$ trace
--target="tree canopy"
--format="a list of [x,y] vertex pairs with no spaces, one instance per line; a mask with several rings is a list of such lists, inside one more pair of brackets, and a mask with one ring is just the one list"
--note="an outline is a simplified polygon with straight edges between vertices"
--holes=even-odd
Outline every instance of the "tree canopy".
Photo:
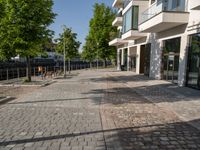
[[108,7],[104,4],[103,3],[101,4],[96,3],[94,6],[93,18],[90,21],[90,28],[88,36],[87,36],[85,45],[83,48],[83,58],[91,60],[89,59],[99,58],[105,61],[105,60],[115,58],[116,53],[116,49],[114,47],[110,47],[109,44],[110,41],[112,36],[117,33],[117,28],[112,26],[112,21],[114,20],[116,13],[109,7]]
[[86,61],[92,62],[95,58],[96,57],[95,50],[95,45],[94,41],[91,37],[87,36],[86,38],[86,42],[84,46],[83,47],[82,55],[81,56],[83,60],[88,60]]
[[73,59],[75,57],[79,55],[79,50],[78,52],[81,43],[77,40],[77,34],[72,32],[72,29],[65,26],[64,28],[64,32],[60,34],[58,39],[56,39],[57,43],[56,51],[59,53],[63,54],[64,52],[64,46],[65,44],[66,58],[68,60]]
[[0,57],[2,59],[9,59],[14,56],[18,55],[22,57],[26,57],[29,71],[29,80],[31,80],[30,73],[30,58],[36,56],[42,52],[42,44],[47,40],[53,35],[52,31],[47,28],[52,23],[56,15],[52,11],[53,1],[51,0],[0,0]]

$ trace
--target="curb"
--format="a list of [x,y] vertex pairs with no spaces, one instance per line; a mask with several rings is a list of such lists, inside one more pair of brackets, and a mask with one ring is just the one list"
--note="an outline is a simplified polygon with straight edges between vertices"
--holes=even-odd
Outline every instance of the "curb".
[[45,87],[57,82],[58,81],[53,81],[45,83],[41,85],[39,86],[41,87]]
[[52,84],[58,81],[51,81],[40,85],[34,84],[36,85],[32,84],[34,85],[29,85],[27,84],[28,85],[22,84],[16,84],[4,85],[0,84],[0,87],[44,87]]
[[14,99],[13,97],[8,96],[2,99],[0,99],[0,105],[3,104],[4,104]]

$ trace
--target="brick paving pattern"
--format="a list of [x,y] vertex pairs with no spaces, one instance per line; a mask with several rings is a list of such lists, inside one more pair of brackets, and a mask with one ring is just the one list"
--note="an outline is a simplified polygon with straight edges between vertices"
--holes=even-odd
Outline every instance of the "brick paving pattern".
[[[107,88],[105,96],[103,103],[103,107],[104,115],[110,118],[114,127],[117,132],[111,136],[115,136],[119,137],[120,144],[122,149],[132,150],[151,149],[175,149],[173,150],[182,149],[200,149],[200,132],[195,128],[181,121],[173,112],[163,109],[152,103],[143,97],[139,95],[131,89],[126,87],[122,81],[121,83],[114,79],[110,78],[107,84]],[[113,149],[117,149],[111,145],[109,146]]]
[[[169,109],[163,105],[161,106],[156,103],[151,103],[156,94],[162,98],[160,101],[161,102],[171,96],[171,100],[174,96],[177,96],[175,92],[162,93],[162,89],[158,88],[153,92],[142,86],[142,82],[150,84],[152,81],[144,78],[139,80],[140,76],[132,76],[128,80],[126,76],[120,73],[108,70],[92,71],[82,71],[79,75],[67,80],[58,79],[58,82],[46,87],[40,88],[9,103],[4,105],[0,105],[0,150],[97,150],[121,150],[162,149],[166,150],[191,149],[200,149],[200,131],[180,119],[173,109]],[[159,97],[155,100],[158,101]]]
[[161,80],[153,80],[148,78],[148,77],[141,75],[135,75],[134,73],[130,72],[122,72],[118,73],[115,73],[114,76],[117,80],[122,82],[125,83],[126,87],[130,88],[150,101],[165,109],[173,111],[180,119],[188,122],[200,130],[200,120],[199,118],[200,114],[200,94],[199,90],[195,90],[190,88],[184,87],[179,87],[175,84],[172,84],[169,82]]
[[93,89],[100,88],[101,85],[84,81],[75,80],[71,79],[72,80],[60,80],[56,83],[47,87],[41,88],[21,98],[4,105],[0,106],[0,150],[69,150],[96,150],[94,149],[105,150],[105,144],[102,129],[99,110],[99,105],[102,95],[96,95],[96,100],[94,101],[90,98],[94,94],[86,94]]

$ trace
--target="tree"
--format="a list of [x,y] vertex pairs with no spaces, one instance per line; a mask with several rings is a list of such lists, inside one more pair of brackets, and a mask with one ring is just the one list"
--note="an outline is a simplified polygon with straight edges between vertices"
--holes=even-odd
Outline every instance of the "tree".
[[[42,44],[47,40],[53,35],[52,31],[47,28],[52,23],[56,15],[52,11],[53,1],[51,0],[0,0],[0,5],[2,13],[0,21],[0,37],[1,42],[0,47],[1,52],[0,53],[1,58],[7,58],[7,59],[16,55],[19,55],[26,58],[28,71],[27,74],[29,83],[31,80],[31,66],[30,59],[38,55],[39,54],[43,53]],[[6,53],[7,49],[9,51]]]
[[[64,32],[61,34],[60,34],[58,39],[56,39],[57,43],[56,51],[61,54],[65,53],[64,52],[64,45],[65,47],[66,58],[64,59],[68,60],[68,65],[70,69],[70,60],[79,55],[79,54],[78,50],[81,44],[77,39],[77,34],[72,32],[72,29],[70,28],[66,28],[68,27],[64,26]],[[70,74],[70,70],[69,68],[69,72]]]
[[11,41],[16,37],[14,33],[16,33],[13,31],[15,31],[13,27],[9,24],[8,23],[8,17],[6,10],[7,12],[6,5],[6,1],[0,0],[0,42],[1,40],[0,45],[0,60],[8,60],[12,57],[16,56],[16,53],[13,48],[13,43],[9,41]]
[[94,41],[91,37],[87,36],[86,38],[86,42],[84,46],[83,45],[83,50],[81,56],[83,60],[86,60],[90,62],[90,69],[92,66],[91,62],[92,64],[92,62],[95,58],[95,45]]
[[[96,3],[94,6],[94,12],[93,17],[90,21],[90,26],[89,35],[87,36],[92,37],[88,40],[92,40],[91,39],[93,40],[88,42],[91,43],[93,43],[94,46],[92,47],[95,47],[95,54],[97,59],[102,59],[105,63],[106,61],[106,60],[114,58],[116,59],[116,50],[114,47],[110,47],[109,45],[109,41],[110,41],[114,33],[115,36],[117,32],[117,28],[112,26],[112,22],[114,19],[116,15],[116,13],[109,7],[108,7],[104,4],[103,3],[101,4]],[[89,39],[86,39],[86,46],[87,44],[87,40]]]

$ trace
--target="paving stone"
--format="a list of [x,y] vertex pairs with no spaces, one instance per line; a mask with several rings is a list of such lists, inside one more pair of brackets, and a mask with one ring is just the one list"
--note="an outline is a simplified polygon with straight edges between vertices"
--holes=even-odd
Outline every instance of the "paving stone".
[[[154,82],[142,76],[134,75],[128,76],[129,73],[114,72],[107,70],[92,71],[88,70],[86,71],[81,71],[79,75],[67,80],[60,79],[54,84],[34,91],[15,100],[8,104],[3,105],[0,109],[0,145],[8,145],[6,146],[1,146],[0,150],[7,149],[21,148],[39,150],[70,150],[75,149],[90,150],[104,150],[108,149],[119,150],[124,150],[133,149],[140,150],[161,149],[165,150],[180,149],[200,149],[200,131],[185,122],[184,122],[170,109],[164,108],[174,108],[176,105],[178,111],[186,110],[190,110],[186,108],[187,96],[183,97],[170,90],[164,88],[159,85],[160,81]],[[190,102],[188,106],[192,113],[197,109],[198,103],[195,101],[196,106],[192,107]],[[189,113],[182,113],[187,117]],[[194,116],[200,112],[197,110]],[[9,145],[5,143],[11,142]]]

